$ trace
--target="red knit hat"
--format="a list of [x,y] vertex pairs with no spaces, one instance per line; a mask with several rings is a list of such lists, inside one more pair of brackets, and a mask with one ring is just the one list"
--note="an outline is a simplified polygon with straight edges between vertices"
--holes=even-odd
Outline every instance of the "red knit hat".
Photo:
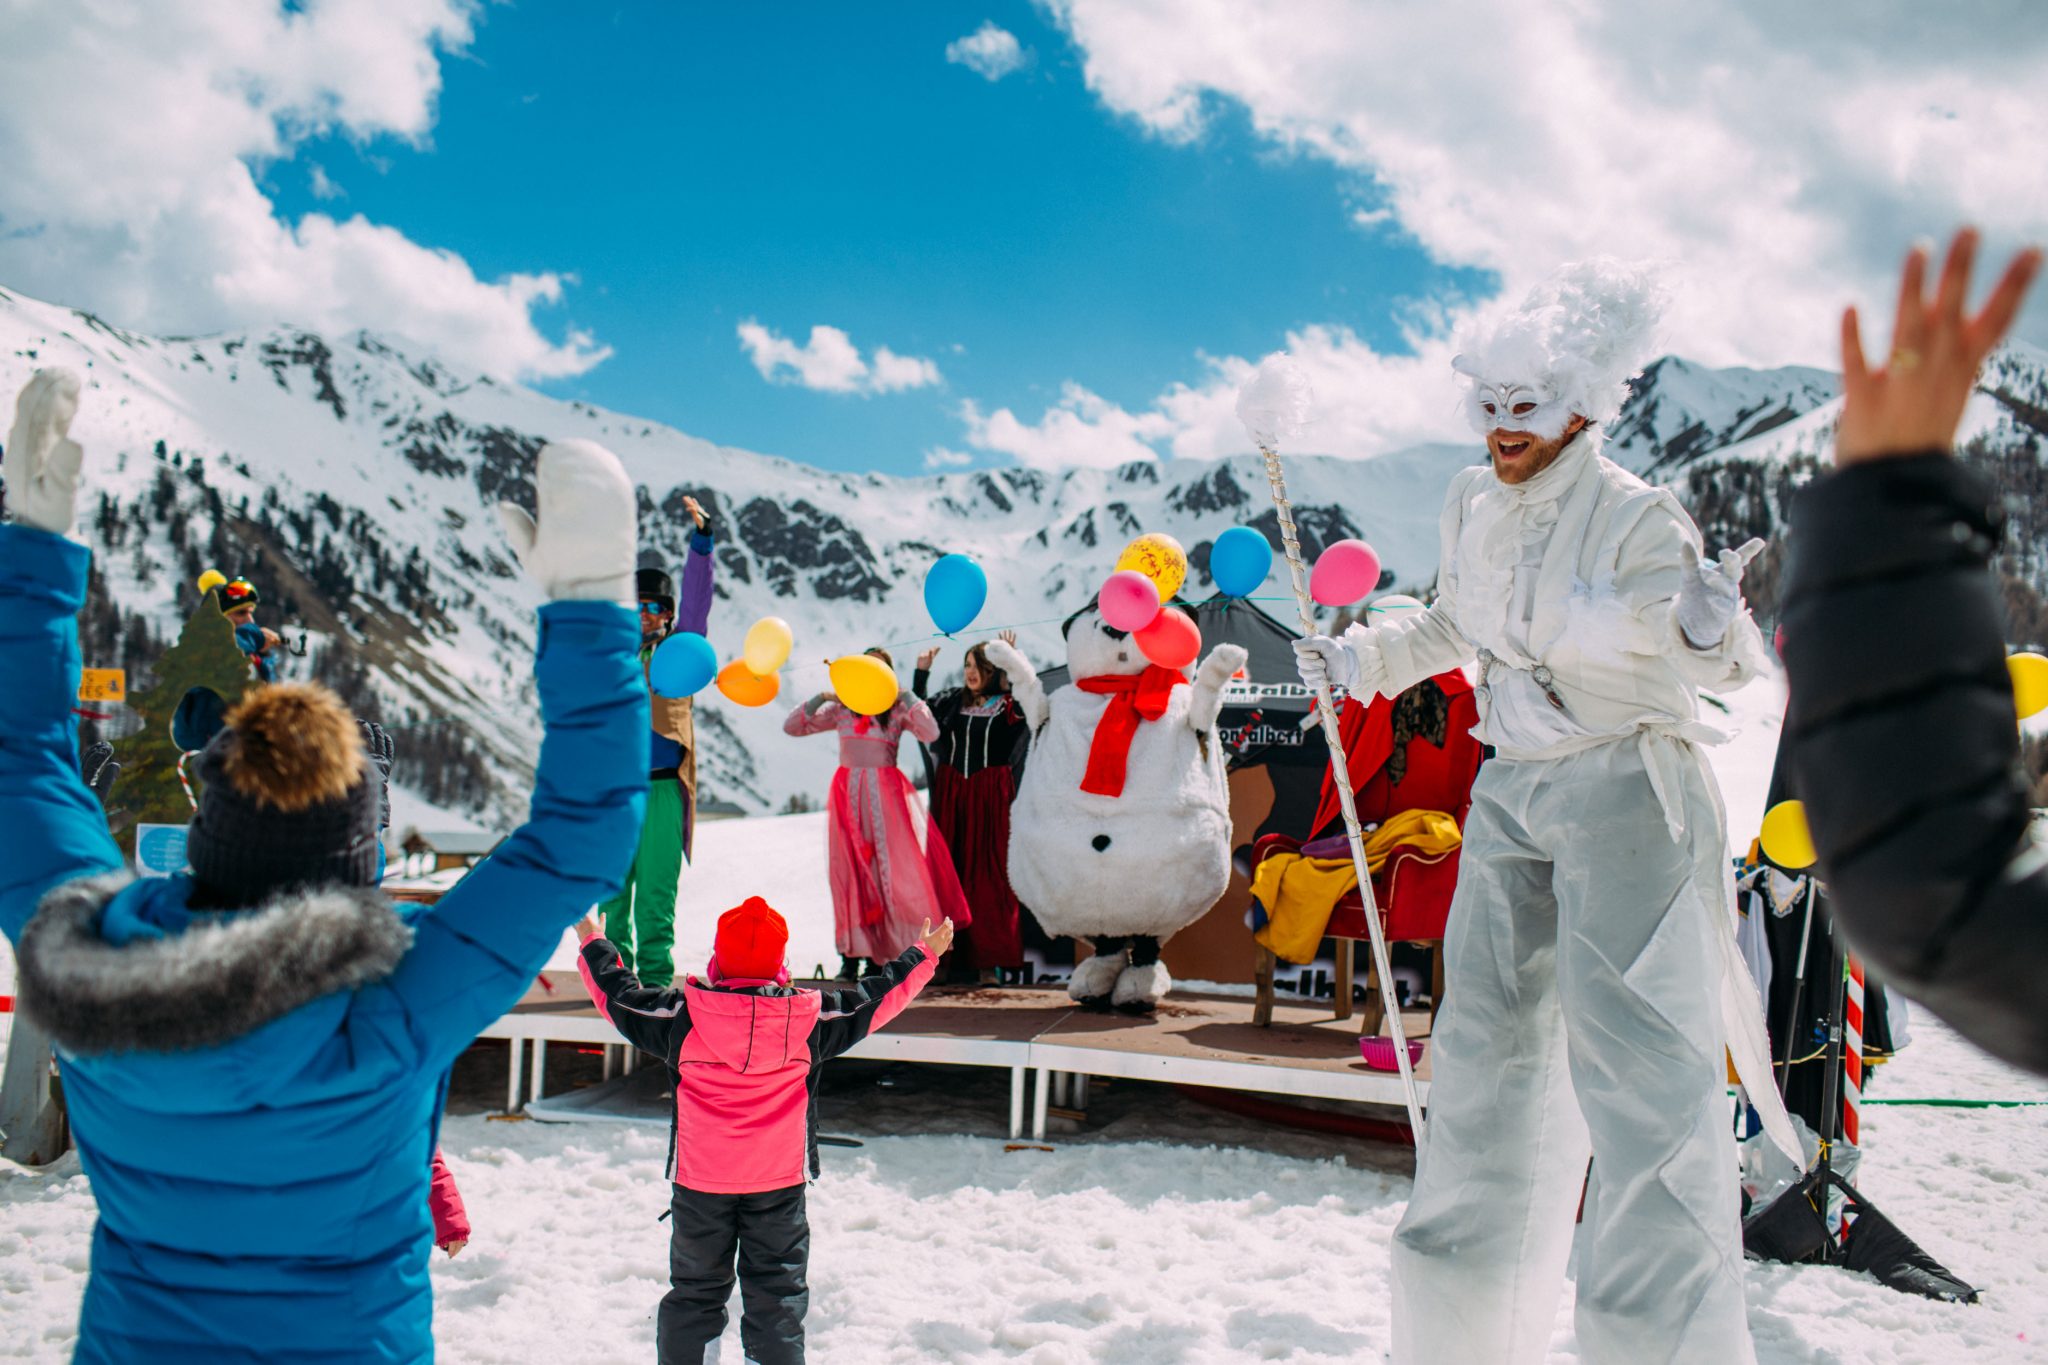
[[789,930],[782,916],[757,895],[719,917],[714,944],[714,960],[719,977],[749,980],[773,980],[783,971]]

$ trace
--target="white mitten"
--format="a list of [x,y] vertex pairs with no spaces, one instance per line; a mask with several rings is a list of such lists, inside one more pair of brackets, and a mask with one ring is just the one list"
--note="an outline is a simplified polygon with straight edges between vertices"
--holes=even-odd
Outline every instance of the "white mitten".
[[547,444],[538,454],[536,478],[537,518],[511,503],[498,504],[499,520],[520,562],[551,600],[607,601],[629,606],[634,600],[634,567],[637,556],[636,500],[633,487],[615,454],[589,440],[571,440]]
[[1714,564],[1704,564],[1689,541],[1682,544],[1683,577],[1675,608],[1676,619],[1688,643],[1697,649],[1712,649],[1721,642],[1741,603],[1740,583],[1747,565],[1765,548],[1765,540],[1753,538],[1738,549],[1723,549]]
[[67,434],[76,411],[82,382],[74,371],[54,368],[39,370],[19,394],[14,422],[4,453],[5,504],[14,521],[61,536],[69,534],[74,524],[76,486],[84,452]]
[[1304,684],[1314,692],[1328,687],[1353,688],[1357,679],[1357,660],[1343,640],[1323,635],[1296,638],[1292,643],[1297,659],[1297,668]]
[[1014,686],[1017,679],[1028,675],[1035,676],[1035,671],[1028,660],[1016,646],[1004,639],[993,639],[986,642],[985,653],[991,664],[1004,673]]

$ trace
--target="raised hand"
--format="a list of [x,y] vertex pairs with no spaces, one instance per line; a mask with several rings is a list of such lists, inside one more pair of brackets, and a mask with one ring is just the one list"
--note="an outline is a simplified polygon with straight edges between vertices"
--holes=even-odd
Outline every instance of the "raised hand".
[[634,567],[638,551],[634,488],[615,455],[593,441],[571,440],[547,444],[539,453],[536,479],[537,517],[508,502],[497,505],[501,524],[521,564],[552,600],[591,600],[630,604],[634,599]]
[[1683,575],[1675,608],[1677,620],[1688,641],[1700,649],[1710,648],[1721,641],[1741,604],[1740,582],[1747,567],[1765,547],[1765,540],[1753,538],[1737,549],[1723,549],[1713,564],[1705,564],[1689,541],[1681,545]]
[[1890,357],[1876,370],[1866,363],[1856,308],[1846,309],[1841,322],[1844,404],[1835,436],[1838,465],[1949,448],[1983,362],[2010,327],[2043,261],[2039,248],[2022,251],[2010,263],[1981,310],[1973,318],[1964,312],[1979,237],[1975,229],[1960,230],[1951,244],[1933,300],[1923,293],[1929,253],[1919,246],[1910,252],[1903,266]]
[[934,645],[920,652],[916,659],[915,668],[920,671],[929,671],[940,652],[939,646]]
[[7,508],[15,522],[60,536],[69,534],[74,524],[76,488],[84,451],[67,435],[77,407],[81,384],[78,374],[63,368],[39,369],[19,395],[13,424],[0,465],[0,475],[4,475]]
[[948,917],[934,930],[928,918],[924,920],[919,935],[919,944],[933,960],[937,960],[949,950],[954,940],[954,922]]
[[691,518],[696,529],[700,532],[705,529],[709,519],[707,513],[701,504],[693,496],[685,495],[683,501],[683,505],[686,512]]

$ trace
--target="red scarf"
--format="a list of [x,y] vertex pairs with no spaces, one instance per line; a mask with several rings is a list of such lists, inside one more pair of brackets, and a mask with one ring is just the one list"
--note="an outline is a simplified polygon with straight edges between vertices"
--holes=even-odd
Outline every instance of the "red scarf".
[[1149,664],[1142,673],[1106,675],[1076,679],[1074,685],[1084,692],[1111,697],[1096,728],[1091,745],[1087,768],[1080,786],[1082,792],[1118,798],[1125,788],[1129,750],[1141,720],[1156,721],[1166,713],[1174,686],[1185,685],[1188,680],[1181,672]]

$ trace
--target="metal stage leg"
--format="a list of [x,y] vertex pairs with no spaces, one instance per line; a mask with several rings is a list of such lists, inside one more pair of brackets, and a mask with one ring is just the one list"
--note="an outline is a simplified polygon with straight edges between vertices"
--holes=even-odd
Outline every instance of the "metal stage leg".
[[1037,1068],[1033,1101],[1032,1126],[1032,1137],[1034,1141],[1041,1142],[1045,1141],[1051,1080],[1054,1073],[1048,1068]]
[[511,1114],[518,1112],[520,1100],[520,1086],[524,1047],[523,1039],[515,1037],[508,1039],[508,1052],[509,1056],[507,1101],[505,1112]]
[[623,1075],[629,1075],[633,1073],[636,1063],[637,1050],[632,1044],[624,1044],[622,1048],[622,1057],[621,1070]]
[[1018,1140],[1023,1134],[1027,1068],[1013,1065],[1010,1069],[1009,1137],[1013,1141]]
[[544,1072],[547,1044],[545,1039],[535,1037],[533,1044],[529,1102],[542,1099],[544,1091]]
[[601,1080],[608,1081],[612,1078],[614,1067],[614,1050],[612,1044],[603,1044],[602,1049],[602,1061]]

